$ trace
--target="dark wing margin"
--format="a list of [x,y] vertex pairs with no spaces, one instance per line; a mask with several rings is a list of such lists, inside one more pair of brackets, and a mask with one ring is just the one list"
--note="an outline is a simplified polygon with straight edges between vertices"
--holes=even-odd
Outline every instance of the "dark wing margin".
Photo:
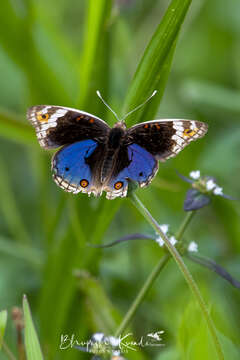
[[198,121],[179,119],[164,119],[160,120],[156,120],[138,124],[130,128],[127,132],[126,141],[128,144],[135,143],[142,147],[155,156],[157,160],[164,161],[175,156],[192,141],[196,140],[204,136],[208,129],[207,124]]
[[60,106],[40,105],[28,108],[27,117],[30,122],[35,128],[38,140],[41,146],[46,149],[59,147],[63,145],[70,144],[79,141],[89,139],[96,139],[100,142],[104,140],[110,129],[108,125],[102,120],[91,114],[74,109]]

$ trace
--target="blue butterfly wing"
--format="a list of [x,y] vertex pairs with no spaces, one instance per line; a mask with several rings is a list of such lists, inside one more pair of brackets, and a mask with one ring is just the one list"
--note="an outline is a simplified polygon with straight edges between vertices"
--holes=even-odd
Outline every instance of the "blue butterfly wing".
[[90,140],[86,140],[80,141],[64,147],[55,154],[52,160],[52,164],[53,176],[56,183],[62,188],[66,191],[76,193],[81,192],[90,193],[93,185],[92,169],[88,163],[89,156],[90,157],[98,147],[98,142],[88,139]]
[[138,182],[141,187],[147,185],[157,170],[158,164],[155,158],[146,150],[140,146],[136,144],[131,144],[133,145],[128,146],[128,155],[131,162],[129,166],[121,172],[121,176],[126,176],[130,179]]
[[[124,197],[127,193],[128,185],[128,181],[131,180],[137,182],[141,188],[142,187],[147,186],[151,180],[154,176],[158,168],[158,162],[155,157],[142,147],[136,144],[132,144],[127,147],[128,157],[130,164],[126,167],[116,176],[112,178],[108,184],[107,195],[107,199],[113,199],[118,196]],[[122,183],[121,189],[118,189],[117,186]]]

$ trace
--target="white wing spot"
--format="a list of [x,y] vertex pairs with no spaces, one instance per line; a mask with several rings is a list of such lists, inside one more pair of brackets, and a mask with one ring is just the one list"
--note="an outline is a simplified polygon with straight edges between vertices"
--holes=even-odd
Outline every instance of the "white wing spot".
[[195,131],[197,127],[196,124],[196,122],[195,121],[191,121],[190,129]]
[[[57,119],[64,116],[68,111],[69,110],[62,109],[58,109],[54,114],[53,113],[49,119],[49,122],[56,122]],[[55,126],[57,125],[52,125]]]

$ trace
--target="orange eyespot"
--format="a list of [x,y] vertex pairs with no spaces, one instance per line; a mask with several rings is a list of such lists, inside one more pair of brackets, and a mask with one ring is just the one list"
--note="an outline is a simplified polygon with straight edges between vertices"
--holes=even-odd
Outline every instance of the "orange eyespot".
[[90,123],[94,123],[94,119],[92,117],[89,121]]
[[120,181],[114,184],[114,188],[117,190],[120,190],[123,186],[123,182]]
[[86,179],[82,179],[80,182],[80,186],[84,188],[86,188],[89,184],[89,183]]
[[41,114],[43,113],[39,112],[37,114],[37,119],[38,121],[42,121],[43,122],[48,121],[49,117],[49,114],[47,113]]
[[183,133],[183,135],[189,137],[194,136],[197,132],[198,129],[190,130],[192,129],[185,129]]
[[150,126],[147,124],[145,124],[144,127],[146,129]]

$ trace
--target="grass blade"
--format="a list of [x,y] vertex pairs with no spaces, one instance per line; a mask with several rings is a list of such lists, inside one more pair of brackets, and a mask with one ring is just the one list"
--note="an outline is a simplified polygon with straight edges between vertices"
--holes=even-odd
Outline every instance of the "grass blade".
[[135,113],[128,118],[128,123],[135,122],[140,122],[147,118],[146,113],[151,118],[155,113],[160,102],[169,72],[172,58],[173,55],[178,34],[190,4],[191,4],[191,0],[172,0],[163,18],[146,49],[134,76],[128,92],[124,107],[126,112],[132,109],[145,100],[156,89],[158,92],[154,99],[145,106],[143,111]]
[[[93,277],[88,273],[84,271],[79,270],[76,272],[76,276],[79,277],[79,285],[82,292],[86,298],[86,308],[93,323],[93,330],[102,332],[106,335],[113,335],[117,327],[121,321],[121,316],[119,312],[111,301],[99,280]],[[146,357],[140,352],[131,351],[131,359],[133,360],[137,359],[140,360]],[[123,333],[119,333],[119,338],[123,337]]]
[[[98,0],[100,1],[89,0],[89,4],[88,11],[84,42],[83,55],[81,63],[81,93],[79,101],[81,107],[86,106],[87,101],[90,97],[90,91],[95,92],[98,88],[94,88],[96,81],[96,66],[98,66],[99,56],[98,57],[99,52],[103,53],[102,47],[106,46],[105,37],[109,18],[111,13],[112,1],[110,0]],[[102,69],[98,68],[99,76],[102,76]]]
[[96,329],[99,329],[106,334],[113,334],[118,324],[120,323],[121,317],[107,296],[104,290],[99,281],[94,278],[90,276],[90,274],[79,271],[79,274],[78,274],[80,282],[79,283],[81,290],[87,298],[87,303],[89,311],[96,327]]
[[[125,107],[129,110],[143,101],[149,96],[154,89],[159,90],[155,97],[145,106],[143,112],[134,113],[133,117],[128,118],[128,122],[134,119],[134,122],[142,121],[145,119],[149,119],[155,115],[162,97],[168,77],[179,31],[191,1],[192,0],[173,0],[151,40],[145,52],[136,72],[129,90],[125,103]],[[93,243],[99,243],[107,227],[122,203],[115,201],[113,209],[112,207],[112,203],[107,202],[107,204],[103,203],[103,209],[99,212],[101,215],[98,222],[95,227],[95,231],[92,236]],[[109,206],[111,209],[109,212]],[[89,260],[85,263],[89,263]]]
[[[173,0],[170,5],[164,17],[152,38],[145,52],[136,72],[129,90],[125,103],[125,107],[129,110],[143,101],[149,96],[154,89],[158,89],[158,92],[152,100],[144,108],[143,112],[134,113],[133,117],[128,118],[128,122],[134,119],[134,122],[142,121],[145,119],[149,119],[155,115],[163,94],[169,73],[172,59],[175,48],[177,38],[180,28],[190,4],[192,0]],[[104,220],[109,218],[109,212],[107,208],[105,212],[102,208],[102,215],[99,222],[100,226],[96,226],[95,231],[92,237],[94,243],[99,243],[100,240],[104,232],[106,220]],[[115,204],[114,209],[111,209],[111,219],[120,206],[120,202]],[[107,207],[113,205],[108,202]],[[148,111],[148,117],[145,116]]]
[[[75,239],[70,226],[68,226],[66,230],[62,229],[63,236],[57,244],[55,244],[49,252],[44,271],[45,272],[42,290],[39,303],[39,314],[41,321],[41,330],[44,341],[47,342],[48,348],[48,360],[53,359],[59,339],[59,333],[63,330],[65,322],[68,320],[69,314],[72,310],[73,303],[77,288],[76,280],[73,274],[73,269],[78,268],[82,259],[79,239]],[[51,322],[49,322],[49,318],[51,315]],[[58,333],[55,329],[59,329]]]
[[0,351],[2,347],[2,343],[4,336],[5,330],[7,322],[7,311],[5,310],[1,311],[0,312]]
[[18,208],[14,194],[9,184],[10,182],[8,178],[8,172],[6,167],[3,161],[0,156],[0,195],[1,199],[0,208],[3,215],[10,231],[15,239],[20,242],[25,243],[32,243],[24,223],[20,212]]
[[25,338],[25,348],[27,356],[27,360],[43,360],[43,357],[38,338],[33,322],[31,313],[29,305],[27,299],[26,295],[24,295],[23,300],[23,310],[24,314],[25,332],[24,330]]

